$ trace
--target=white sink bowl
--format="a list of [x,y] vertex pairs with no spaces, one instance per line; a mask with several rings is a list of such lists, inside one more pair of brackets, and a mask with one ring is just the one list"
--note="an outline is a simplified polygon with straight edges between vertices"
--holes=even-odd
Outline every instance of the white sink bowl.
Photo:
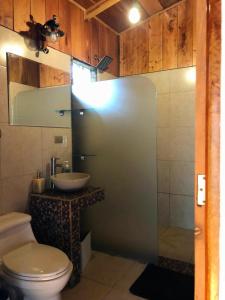
[[90,178],[90,175],[83,173],[76,172],[74,173],[60,173],[53,176],[51,176],[51,179],[54,184],[58,189],[67,191],[68,190],[77,190],[83,188],[88,182]]

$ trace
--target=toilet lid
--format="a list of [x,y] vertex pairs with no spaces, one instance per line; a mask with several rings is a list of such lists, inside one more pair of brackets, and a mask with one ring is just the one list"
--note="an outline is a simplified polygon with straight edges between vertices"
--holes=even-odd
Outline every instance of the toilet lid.
[[4,256],[2,260],[4,266],[11,272],[20,276],[30,277],[34,278],[41,277],[47,277],[59,274],[65,271],[69,266],[70,262],[67,256],[60,250],[56,248],[49,246],[32,242],[25,245],[12,251]]

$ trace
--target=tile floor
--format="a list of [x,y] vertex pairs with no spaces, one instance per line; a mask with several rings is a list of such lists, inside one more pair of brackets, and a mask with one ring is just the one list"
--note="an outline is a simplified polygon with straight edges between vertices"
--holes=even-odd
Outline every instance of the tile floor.
[[87,266],[83,275],[80,283],[76,287],[72,289],[65,289],[62,295],[62,300],[134,300],[143,299],[133,295],[129,293],[129,289],[132,284],[138,277],[141,274],[145,267],[145,265],[141,263],[127,259],[119,257],[107,255],[108,254],[93,251],[92,258]]
[[[142,299],[129,293],[129,289],[132,284],[144,270],[145,265],[139,262],[119,257],[109,255],[104,253],[93,251],[92,257],[85,270],[80,283],[75,288],[63,290],[62,300],[138,300]],[[166,229],[160,229],[159,236],[159,255],[188,262],[193,262],[193,231],[176,228],[170,228]]]
[[159,255],[173,259],[179,260],[190,263],[194,263],[194,234],[193,230],[189,230],[180,228],[174,228],[170,227],[172,228],[161,228],[159,231]]

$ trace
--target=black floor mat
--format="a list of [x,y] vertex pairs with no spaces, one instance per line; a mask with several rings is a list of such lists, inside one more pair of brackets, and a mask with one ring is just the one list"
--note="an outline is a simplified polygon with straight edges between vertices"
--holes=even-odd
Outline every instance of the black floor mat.
[[146,299],[153,300],[194,300],[194,277],[187,275],[182,274],[166,269],[150,264],[149,264],[144,271],[131,287],[130,292],[135,295]]

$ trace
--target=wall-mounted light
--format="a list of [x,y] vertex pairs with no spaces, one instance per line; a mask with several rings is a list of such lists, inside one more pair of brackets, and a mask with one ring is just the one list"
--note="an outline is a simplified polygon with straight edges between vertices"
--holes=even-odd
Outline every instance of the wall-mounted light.
[[42,26],[41,33],[44,38],[48,41],[52,42],[56,42],[60,37],[64,36],[64,32],[63,31],[59,29],[59,25],[56,21],[56,15],[53,15],[53,18],[49,20]]
[[45,54],[49,53],[49,49],[47,47],[46,42],[56,42],[59,38],[64,36],[64,32],[63,31],[59,29],[59,25],[56,21],[56,15],[53,15],[52,19],[48,20],[44,25],[36,22],[31,14],[30,19],[30,21],[26,23],[29,27],[29,31],[21,31],[20,34],[24,37],[25,41],[26,44],[29,49],[37,51],[37,56],[39,56],[39,52],[41,51],[45,53]]
[[[63,31],[59,29],[59,25],[56,21],[56,15],[53,15],[53,18],[49,20],[43,25],[40,28],[40,32],[44,43],[46,41],[55,43],[59,38],[64,36],[64,32]],[[43,48],[39,49],[45,53],[48,53],[49,51],[45,46],[43,42]]]
[[128,16],[129,20],[132,24],[135,24],[139,22],[141,17],[140,11],[136,5],[132,5],[134,6],[130,9]]

